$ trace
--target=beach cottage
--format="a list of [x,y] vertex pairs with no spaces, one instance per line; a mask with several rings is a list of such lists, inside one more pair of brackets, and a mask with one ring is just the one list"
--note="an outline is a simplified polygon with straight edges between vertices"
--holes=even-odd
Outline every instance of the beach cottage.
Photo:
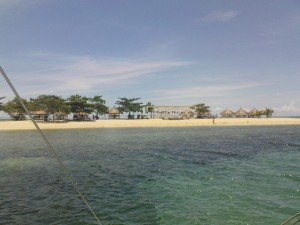
[[226,109],[220,113],[221,117],[226,118],[230,118],[235,117],[235,113],[229,108]]
[[248,116],[248,112],[246,111],[242,108],[240,108],[237,112],[236,110],[235,117],[238,118],[247,118]]
[[34,119],[37,120],[47,120],[48,115],[47,115],[45,111],[41,110],[37,110],[39,111],[32,111],[30,112]]
[[112,106],[111,110],[110,108],[108,112],[109,116],[109,119],[120,119],[120,113],[118,109],[114,106],[113,108]]
[[254,108],[248,113],[248,117],[249,117],[253,118],[257,116],[257,114],[259,111],[255,108]]

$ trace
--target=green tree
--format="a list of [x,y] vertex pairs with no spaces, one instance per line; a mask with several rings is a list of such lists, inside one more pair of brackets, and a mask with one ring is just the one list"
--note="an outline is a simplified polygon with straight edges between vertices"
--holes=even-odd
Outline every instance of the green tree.
[[[14,99],[9,101],[2,106],[4,112],[8,113],[11,117],[12,119],[17,120],[25,119],[26,112],[25,110],[17,98],[15,97]],[[27,108],[31,108],[28,106],[30,106],[27,100],[25,99],[21,99],[24,104]]]
[[270,108],[268,108],[266,107],[264,111],[265,113],[263,114],[265,114],[267,118],[271,118],[273,113],[274,113],[274,110]]
[[[4,110],[3,109],[3,104],[4,103],[0,102],[0,111]],[[6,98],[4,97],[0,97],[0,100]]]
[[255,115],[258,119],[259,118],[263,115],[264,115],[264,111],[257,111]]
[[143,107],[146,107],[146,113],[150,113],[150,117],[153,118],[154,107],[155,106],[151,104],[153,103],[149,102]]
[[106,114],[108,112],[109,106],[108,108],[105,104],[106,102],[103,98],[102,100],[102,96],[95,96],[92,98],[90,98],[90,103],[91,101],[92,106],[91,106],[94,112],[101,115]]
[[57,113],[58,114],[66,114],[70,112],[70,109],[67,105],[65,101],[62,97],[54,95],[40,95],[36,98],[32,99],[30,99],[31,105],[32,110],[41,110],[45,111],[46,115],[45,117],[46,119],[49,115]]
[[267,108],[266,106],[266,108],[257,112],[256,115],[258,118],[262,116],[266,116],[267,118],[271,118],[273,113],[274,113],[274,110],[270,108]]
[[140,98],[128,98],[124,97],[122,98],[118,98],[121,99],[117,101],[116,104],[119,105],[118,109],[120,112],[121,113],[127,112],[128,114],[128,119],[131,119],[135,116],[131,115],[131,112],[141,112],[142,107],[142,103],[138,102],[135,101],[140,100]]
[[201,118],[208,117],[210,114],[210,106],[205,105],[204,103],[199,103],[201,104],[197,104],[191,107],[193,109],[194,109],[197,115],[197,118]]
[[74,119],[77,120],[85,119],[87,118],[86,114],[90,114],[93,110],[92,104],[89,102],[89,98],[75,94],[77,95],[72,95],[69,97],[68,97],[66,102],[67,104],[70,108],[70,112],[74,113]]

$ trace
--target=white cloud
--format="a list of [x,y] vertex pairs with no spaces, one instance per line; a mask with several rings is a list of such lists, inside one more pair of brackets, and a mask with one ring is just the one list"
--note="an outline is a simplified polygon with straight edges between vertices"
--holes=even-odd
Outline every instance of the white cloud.
[[235,18],[238,14],[238,11],[235,10],[227,11],[216,10],[201,18],[203,19],[200,20],[210,22],[210,21],[214,21],[225,22],[230,21]]
[[[86,92],[94,89],[106,89],[132,83],[137,79],[150,74],[190,64],[190,62],[184,61],[152,61],[128,59],[99,59],[88,57],[65,56],[64,61],[58,63],[56,62],[57,58],[63,59],[62,55],[57,56],[53,55],[48,55],[44,58],[51,62],[46,62],[47,68],[37,72],[30,72],[14,74],[15,79],[22,85],[22,91],[28,95],[45,93],[47,91],[52,93],[81,92]],[[40,57],[43,57],[42,54],[36,54]],[[30,57],[35,57],[34,54]]]
[[288,103],[289,104],[284,105],[281,107],[274,108],[275,113],[281,115],[300,115],[300,107],[296,105],[296,101],[292,101]]

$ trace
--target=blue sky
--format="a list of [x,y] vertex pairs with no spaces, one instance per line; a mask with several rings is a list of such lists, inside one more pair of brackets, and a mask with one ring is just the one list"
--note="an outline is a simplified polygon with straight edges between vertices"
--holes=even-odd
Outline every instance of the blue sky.
[[[144,103],[149,101],[156,105],[187,105],[202,103],[209,104],[215,114],[227,107],[237,110],[240,106],[246,109],[269,107],[274,108],[276,116],[293,115],[300,115],[300,44],[300,2],[296,0],[286,1],[279,0],[259,1],[251,0],[247,1],[153,0],[110,0],[0,0],[0,64],[24,98],[35,97],[40,94],[56,94],[65,97],[76,93],[87,96],[102,95],[109,106],[113,106],[119,97],[140,97]],[[0,96],[7,96],[7,100],[14,97],[4,80],[0,79]]]

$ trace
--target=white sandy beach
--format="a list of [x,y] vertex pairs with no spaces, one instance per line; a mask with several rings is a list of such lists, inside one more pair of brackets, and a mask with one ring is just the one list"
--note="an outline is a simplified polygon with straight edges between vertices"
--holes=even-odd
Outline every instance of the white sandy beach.
[[[300,118],[219,118],[215,119],[199,119],[177,120],[148,119],[140,120],[103,120],[80,122],[76,122],[72,121],[60,123],[44,122],[37,122],[41,129],[72,129],[95,128],[110,128],[133,127],[171,127],[206,126],[241,125],[296,125],[296,124],[300,125]],[[0,121],[0,130],[30,130],[35,128],[30,119],[25,121]]]

